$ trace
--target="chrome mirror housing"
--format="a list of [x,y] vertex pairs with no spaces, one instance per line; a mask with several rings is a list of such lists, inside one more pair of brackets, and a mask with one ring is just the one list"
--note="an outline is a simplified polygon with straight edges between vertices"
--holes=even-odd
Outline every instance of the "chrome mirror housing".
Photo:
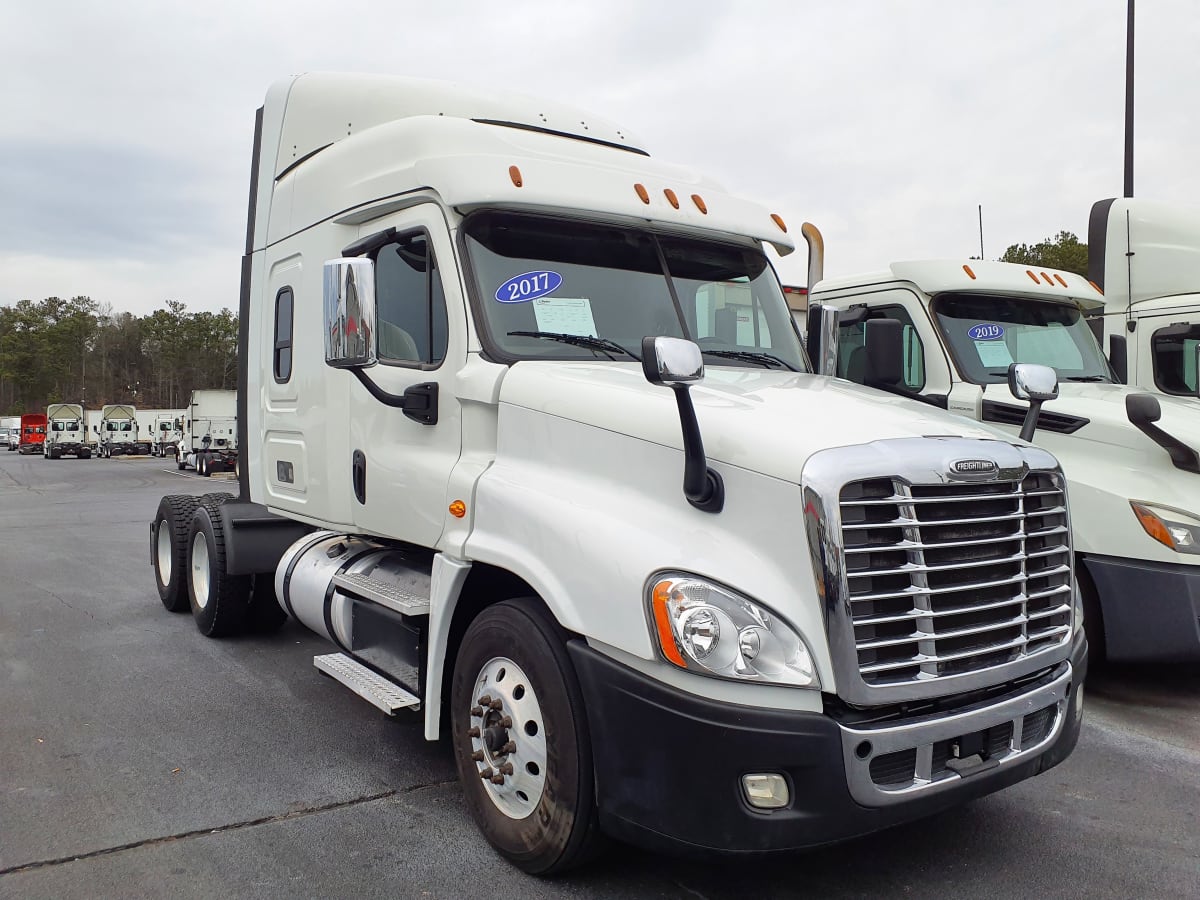
[[701,380],[704,376],[704,366],[702,353],[698,345],[689,340],[663,336],[643,338],[643,371],[648,381],[653,384],[665,385],[688,384]]
[[1057,373],[1053,368],[1044,365],[1028,363],[1013,363],[1008,369],[1008,379],[1010,391],[1015,398],[1028,401],[1046,401],[1056,399],[1059,393]]
[[357,368],[371,366],[377,362],[376,343],[376,315],[374,265],[371,260],[359,258],[342,258],[325,262],[323,289],[325,358],[327,365],[338,368]]

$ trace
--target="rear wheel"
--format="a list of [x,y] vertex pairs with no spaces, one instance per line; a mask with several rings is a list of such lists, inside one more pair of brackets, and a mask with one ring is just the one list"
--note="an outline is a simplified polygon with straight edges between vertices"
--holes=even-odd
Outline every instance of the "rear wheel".
[[188,540],[193,514],[201,502],[200,498],[186,495],[169,495],[162,498],[159,505],[153,533],[152,556],[159,595],[164,607],[170,612],[184,612],[190,609],[187,584],[187,568]]
[[204,496],[192,516],[188,557],[188,590],[191,609],[198,629],[205,635],[211,637],[227,636],[240,632],[245,626],[249,608],[251,581],[250,576],[234,576],[226,573],[225,538],[219,512],[220,500]]
[[581,691],[558,627],[537,600],[528,598],[502,602],[485,610],[469,626],[460,645],[451,686],[451,718],[455,756],[468,807],[484,836],[501,855],[526,872],[547,875],[563,871],[585,860],[598,843],[590,739]]

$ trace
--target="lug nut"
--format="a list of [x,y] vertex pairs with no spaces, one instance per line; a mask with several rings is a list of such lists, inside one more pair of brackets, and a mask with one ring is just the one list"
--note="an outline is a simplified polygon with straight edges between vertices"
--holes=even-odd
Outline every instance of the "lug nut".
[[512,727],[513,722],[511,716],[505,716],[500,720],[499,724],[502,728],[507,729]]
[[491,779],[495,775],[494,770],[490,767],[486,767],[480,771],[480,777],[485,780]]
[[499,710],[502,708],[503,704],[501,699],[498,698],[491,701],[489,705],[492,710]]
[[513,775],[514,769],[512,763],[507,762],[498,766],[498,771],[504,775]]
[[500,749],[499,754],[508,754],[516,752],[516,747],[515,742],[509,741],[503,745]]
[[478,699],[478,703],[482,706],[488,706],[492,702],[492,698],[487,693]]
[[497,774],[492,776],[490,780],[493,784],[500,785],[505,782],[505,776],[502,774]]
[[469,738],[479,738],[481,733],[479,726],[473,726],[467,731]]
[[484,760],[485,756],[484,752],[480,750],[472,752],[471,757],[473,761],[479,762]]
[[473,717],[482,717],[483,713],[483,708],[480,706],[473,706],[470,710],[470,715]]

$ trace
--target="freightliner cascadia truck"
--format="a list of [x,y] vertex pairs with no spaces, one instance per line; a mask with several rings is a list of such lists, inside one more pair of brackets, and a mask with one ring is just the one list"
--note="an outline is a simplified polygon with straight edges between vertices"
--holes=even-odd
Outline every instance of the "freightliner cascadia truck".
[[181,412],[179,437],[176,444],[176,461],[178,469],[182,470],[189,466],[205,477],[219,471],[233,471],[237,461],[237,392],[224,390],[193,390],[188,407]]
[[79,404],[58,403],[49,405],[47,412],[47,432],[43,447],[43,456],[47,459],[59,459],[65,455],[73,455],[80,459],[90,458],[92,452],[88,437],[85,413],[83,406]]
[[785,850],[840,840],[926,815],[1036,775],[1063,760],[1078,740],[1086,651],[1074,586],[1066,482],[1048,451],[929,406],[813,374],[764,246],[794,250],[784,220],[691,171],[654,159],[626,129],[555,103],[394,77],[304,75],[272,86],[258,115],[240,307],[239,496],[164,496],[151,526],[152,559],[161,599],[211,637],[279,625],[284,610],[333,645],[313,665],[386,712],[419,711],[427,740],[449,737],[469,810],[491,846],[526,872],[553,874],[585,859],[601,834],[647,846],[709,855]]
[[[1117,383],[1086,318],[1103,310],[1105,298],[1081,276],[1065,271],[983,260],[934,260],[895,263],[879,273],[822,280],[811,289],[813,304],[836,307],[839,323],[823,355],[827,372],[924,401],[1016,433],[1028,415],[1025,403],[1015,402],[1006,384],[1012,363],[1046,364],[1057,372],[1061,393],[1041,414],[1032,441],[1055,454],[1067,476],[1073,510],[1076,567],[1092,658],[1126,662],[1200,662],[1200,407],[1194,399],[1155,395]],[[904,361],[897,377],[887,382],[872,375],[877,351],[865,337],[869,326],[893,323],[896,353]]]
[[1103,327],[1113,366],[1122,381],[1139,390],[1196,399],[1200,391],[1200,209],[1134,198],[1100,200],[1092,206],[1089,224],[1089,277],[1104,292]]

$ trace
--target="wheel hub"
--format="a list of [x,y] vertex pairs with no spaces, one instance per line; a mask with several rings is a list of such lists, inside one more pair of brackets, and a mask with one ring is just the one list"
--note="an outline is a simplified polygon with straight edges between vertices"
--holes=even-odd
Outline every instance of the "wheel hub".
[[471,754],[487,795],[502,813],[513,819],[522,819],[532,814],[545,790],[547,753],[544,725],[540,705],[529,679],[520,667],[509,658],[492,658],[481,668],[472,694],[475,704],[469,709],[470,723],[466,736],[470,744]]

